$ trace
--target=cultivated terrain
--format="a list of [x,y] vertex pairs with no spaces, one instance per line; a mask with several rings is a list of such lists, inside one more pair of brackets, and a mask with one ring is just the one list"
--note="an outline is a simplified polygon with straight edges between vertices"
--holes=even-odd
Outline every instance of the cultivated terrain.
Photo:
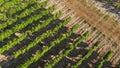
[[119,0],[86,0],[0,0],[0,67],[3,68],[120,68],[120,30],[119,11],[120,7]]

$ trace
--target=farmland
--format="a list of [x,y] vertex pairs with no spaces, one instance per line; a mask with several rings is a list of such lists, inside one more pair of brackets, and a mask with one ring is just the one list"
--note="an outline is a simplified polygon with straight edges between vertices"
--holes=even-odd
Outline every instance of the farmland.
[[0,67],[3,68],[119,68],[120,66],[120,29],[119,31],[120,26],[119,22],[115,19],[104,14],[99,12],[94,11],[94,7],[86,6],[87,2],[83,2],[83,0],[31,0],[0,0]]

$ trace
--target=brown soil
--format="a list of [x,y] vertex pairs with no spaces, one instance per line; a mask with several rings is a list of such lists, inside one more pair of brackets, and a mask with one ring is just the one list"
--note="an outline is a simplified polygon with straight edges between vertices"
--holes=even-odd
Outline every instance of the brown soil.
[[89,7],[84,6],[86,5],[82,5],[84,4],[79,1],[81,0],[73,0],[75,1],[71,0],[63,0],[66,6],[70,9],[75,11],[77,15],[81,17],[82,18],[84,18],[90,25],[94,27],[101,32],[108,38],[112,38],[114,42],[117,42],[115,43],[120,44],[120,32],[119,28],[120,30],[120,25],[118,25],[117,23],[113,23],[116,22],[111,18],[110,18],[106,20],[102,20],[102,22],[99,21],[104,17],[102,16],[106,16],[105,15],[101,15],[99,14],[91,8]]

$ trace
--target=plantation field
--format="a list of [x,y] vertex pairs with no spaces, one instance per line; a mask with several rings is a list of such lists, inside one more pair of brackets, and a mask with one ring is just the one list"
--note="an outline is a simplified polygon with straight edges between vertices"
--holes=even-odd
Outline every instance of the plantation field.
[[62,0],[0,0],[0,67],[3,68],[106,68],[106,67],[110,68],[117,67],[115,68],[120,67],[120,46],[115,42],[104,35],[104,33],[95,27],[88,23],[84,17],[77,15],[75,11],[70,9],[68,6],[69,4],[66,3],[67,0],[66,1]]

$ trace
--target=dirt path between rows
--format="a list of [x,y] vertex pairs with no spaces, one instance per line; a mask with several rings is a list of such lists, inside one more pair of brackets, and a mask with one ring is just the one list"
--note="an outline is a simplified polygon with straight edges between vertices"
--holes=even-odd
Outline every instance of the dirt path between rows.
[[110,18],[107,20],[102,20],[102,22],[100,22],[100,19],[103,18],[104,15],[100,15],[91,8],[87,7],[84,6],[80,1],[81,0],[63,0],[66,6],[70,9],[75,11],[77,15],[78,15],[86,20],[90,25],[94,27],[101,32],[108,38],[112,38],[114,41],[115,42],[118,44],[120,44],[120,25],[114,23],[114,20],[111,18]]

